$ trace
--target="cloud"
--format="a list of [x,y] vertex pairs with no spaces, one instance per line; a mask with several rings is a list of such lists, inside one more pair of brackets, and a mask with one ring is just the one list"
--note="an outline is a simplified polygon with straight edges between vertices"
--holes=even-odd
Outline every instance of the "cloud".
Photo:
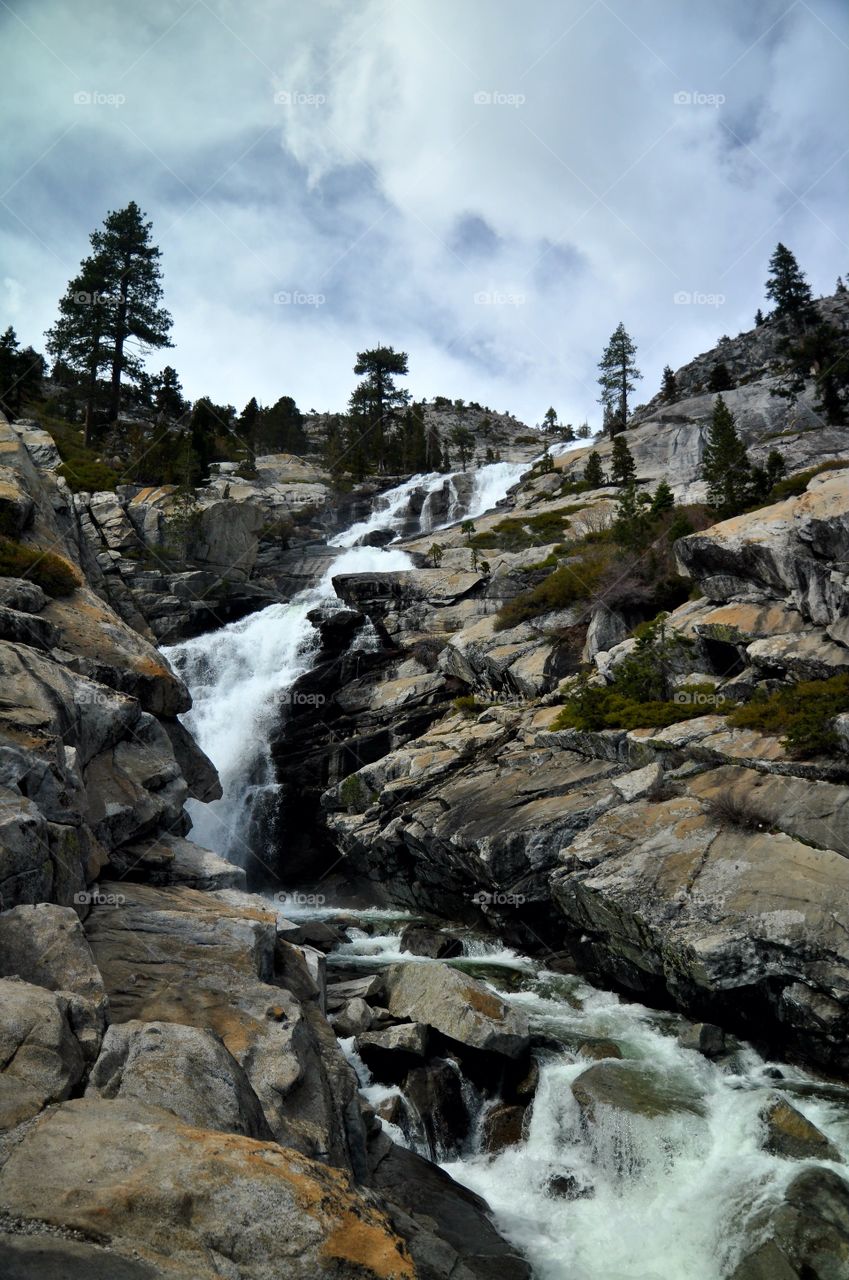
[[[270,0],[154,0],[138,13],[97,0],[72,13],[57,0],[14,1],[3,13],[8,131],[0,225],[6,315],[24,342],[40,343],[61,292],[106,211],[135,198],[152,218],[163,255],[167,304],[175,317],[175,350],[150,362],[176,364],[188,392],[242,405],[253,393],[267,403],[288,392],[306,407],[344,407],[355,352],[379,340],[408,350],[414,394],[459,396],[510,408],[534,422],[551,402],[567,420],[598,419],[594,364],[620,318],[639,343],[643,399],[654,393],[664,363],[678,364],[749,324],[762,296],[766,260],[779,237],[795,249],[817,292],[828,292],[845,263],[846,158],[839,123],[848,21],[839,0],[659,7],[654,0],[539,0],[531,7],[508,0],[336,0],[280,6]],[[681,292],[725,299],[719,306],[675,303]],[[313,301],[274,302],[279,293]]]

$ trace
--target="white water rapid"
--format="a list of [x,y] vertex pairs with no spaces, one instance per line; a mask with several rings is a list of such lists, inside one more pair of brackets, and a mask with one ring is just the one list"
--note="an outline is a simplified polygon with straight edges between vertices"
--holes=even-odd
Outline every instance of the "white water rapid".
[[[478,1098],[472,1133],[457,1153],[438,1157],[445,1171],[488,1201],[499,1230],[529,1258],[536,1280],[727,1280],[742,1256],[759,1242],[756,1214],[779,1203],[784,1190],[803,1165],[764,1150],[761,1114],[766,1100],[779,1092],[830,1139],[845,1160],[849,1154],[849,1088],[821,1083],[797,1067],[771,1064],[745,1044],[718,1063],[678,1044],[677,1034],[686,1022],[676,1014],[656,1011],[590,985],[578,976],[556,974],[494,941],[466,937],[463,956],[448,963],[484,978],[510,1006],[525,1014],[549,1047],[538,1051],[539,1083],[523,1139],[493,1155],[481,1149],[485,1104]],[[649,1081],[671,1102],[668,1112],[640,1114],[600,1106],[591,1125],[584,1121],[570,1084],[594,1062],[577,1051],[589,1041],[609,1046],[609,1061]],[[372,972],[396,962],[436,963],[401,951],[398,915],[354,912],[365,928],[348,928],[350,939],[330,956],[331,973]],[[375,1083],[350,1041],[339,1042],[357,1072],[363,1096],[375,1107],[402,1091]],[[421,1134],[383,1122],[393,1140],[428,1154]],[[312,909],[313,918],[334,918],[335,911]]]

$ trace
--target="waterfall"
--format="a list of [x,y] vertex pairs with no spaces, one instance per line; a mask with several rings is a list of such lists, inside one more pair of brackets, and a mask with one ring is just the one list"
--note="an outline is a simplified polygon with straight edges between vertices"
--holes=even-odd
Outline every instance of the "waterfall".
[[[251,850],[251,826],[264,801],[272,802],[277,787],[269,743],[270,731],[276,720],[280,703],[299,677],[311,667],[318,636],[307,615],[312,609],[336,601],[331,579],[338,574],[412,569],[414,561],[398,547],[381,548],[355,545],[362,537],[382,528],[399,530],[407,517],[411,495],[425,491],[419,529],[429,531],[429,498],[449,483],[452,500],[446,521],[435,528],[442,529],[464,516],[473,519],[496,505],[529,467],[530,463],[493,463],[477,470],[468,509],[464,512],[454,477],[436,472],[417,475],[379,496],[374,513],[333,537],[330,544],[340,553],[317,585],[298,594],[291,602],[276,604],[220,629],[163,650],[190,689],[194,705],[182,720],[218,769],[224,795],[210,804],[192,800],[186,805],[193,822],[192,838],[198,843],[244,865]],[[373,629],[359,638],[361,648],[375,645]]]
[[[218,769],[223,791],[222,799],[209,803],[189,801],[186,807],[193,821],[192,839],[244,866],[251,851],[250,828],[255,809],[265,799],[272,799],[276,789],[269,739],[282,700],[298,678],[311,667],[319,635],[306,615],[314,608],[337,601],[331,580],[336,574],[383,572],[412,568],[413,561],[402,550],[359,547],[343,550],[317,585],[298,594],[290,603],[274,604],[237,622],[163,650],[167,657],[189,687],[194,702],[191,710],[181,719]],[[371,635],[364,637],[364,648],[372,641]]]

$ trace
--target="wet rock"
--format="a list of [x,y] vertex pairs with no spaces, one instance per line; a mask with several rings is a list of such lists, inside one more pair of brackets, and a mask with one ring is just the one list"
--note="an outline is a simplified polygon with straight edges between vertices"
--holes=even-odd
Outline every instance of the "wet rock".
[[761,1113],[761,1118],[765,1128],[764,1149],[775,1155],[790,1159],[815,1159],[842,1162],[840,1154],[831,1141],[811,1122],[795,1108],[780,1094],[771,1094]]
[[470,1131],[470,1119],[463,1096],[461,1074],[455,1063],[440,1059],[435,1059],[409,1072],[403,1085],[403,1092],[426,1139],[433,1158],[440,1158],[440,1152],[454,1151]]
[[361,997],[356,997],[345,1004],[333,1017],[333,1026],[337,1035],[344,1038],[358,1035],[369,1030],[373,1023],[374,1019],[371,1007]]
[[400,938],[400,950],[435,959],[449,959],[463,954],[463,944],[461,939],[439,930],[409,923],[402,931]]
[[593,1188],[579,1180],[575,1174],[571,1173],[554,1174],[546,1183],[546,1190],[553,1198],[571,1200],[586,1198],[593,1194]]
[[327,989],[327,1008],[332,1012],[339,1011],[350,999],[361,998],[370,1003],[379,1001],[385,994],[385,982],[382,975],[377,974],[341,980],[329,983]]
[[622,1059],[623,1055],[621,1049],[614,1041],[606,1039],[590,1039],[581,1044],[577,1051],[579,1057],[600,1061],[608,1059]]
[[703,1115],[703,1107],[699,1100],[647,1068],[630,1063],[603,1062],[591,1067],[582,1073],[572,1082],[571,1089],[585,1119],[591,1122],[602,1109],[651,1119],[677,1113]]
[[679,1033],[677,1039],[679,1044],[684,1048],[698,1051],[706,1057],[711,1058],[719,1057],[726,1051],[727,1043],[725,1032],[718,1026],[708,1023],[695,1023],[687,1026]]
[[190,1125],[264,1139],[272,1137],[261,1106],[244,1071],[211,1032],[174,1023],[129,1021],[109,1027],[100,1056],[91,1071],[86,1097],[119,1098],[162,1106]]
[[731,1280],[842,1280],[849,1272],[849,1184],[832,1171],[819,1167],[813,1167],[800,1172],[790,1184],[779,1207],[761,1214],[749,1227],[755,1233],[769,1238],[740,1261]]
[[226,859],[186,839],[167,834],[148,841],[125,844],[110,853],[110,865],[116,877],[158,885],[181,885],[201,891],[210,891],[230,888],[245,889],[245,871]]
[[318,920],[302,922],[292,935],[287,935],[292,942],[303,945],[307,945],[323,952],[328,953],[344,942],[349,940],[345,928],[337,924]]
[[481,1141],[483,1150],[490,1154],[495,1154],[521,1141],[523,1134],[523,1124],[527,1109],[524,1105],[497,1103],[485,1113],[482,1128]]
[[247,1280],[311,1280],[330,1271],[341,1280],[415,1280],[415,1271],[404,1243],[372,1198],[357,1190],[346,1175],[274,1144],[192,1127],[163,1109],[135,1101],[86,1098],[65,1103],[28,1129],[0,1171],[0,1206],[10,1214],[102,1238],[105,1234],[119,1260],[140,1254],[156,1271],[183,1280],[217,1280],[223,1273]]
[[372,1184],[386,1198],[388,1215],[396,1229],[406,1240],[419,1276],[424,1280],[436,1280],[444,1276],[462,1280],[531,1280],[530,1266],[497,1233],[491,1223],[485,1201],[467,1189],[456,1184],[441,1169],[404,1148],[387,1143],[372,1174]]
[[404,1023],[383,1030],[367,1032],[357,1037],[356,1046],[361,1058],[378,1081],[389,1083],[400,1083],[411,1069],[427,1056],[428,1028],[420,1023]]
[[527,1020],[512,1009],[482,982],[440,963],[427,965],[410,963],[392,966],[384,976],[389,993],[388,1007],[393,1016],[408,1018],[432,1027],[451,1040],[470,1048],[517,1058],[528,1050],[530,1039]]

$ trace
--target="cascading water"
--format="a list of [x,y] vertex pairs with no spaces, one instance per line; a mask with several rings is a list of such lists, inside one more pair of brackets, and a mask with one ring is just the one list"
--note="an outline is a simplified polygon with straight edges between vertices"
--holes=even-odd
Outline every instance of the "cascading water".
[[251,815],[258,800],[276,789],[268,738],[283,696],[311,665],[318,634],[307,616],[311,609],[337,601],[331,580],[338,574],[403,570],[413,566],[410,557],[400,550],[359,547],[342,551],[315,587],[305,590],[288,603],[275,604],[238,622],[163,650],[192,692],[193,707],[182,720],[218,769],[223,792],[222,799],[209,803],[190,801],[186,806],[193,820],[192,840],[244,866],[251,849],[249,836]]
[[[449,478],[440,472],[415,476],[380,496],[380,505],[366,521],[359,521],[330,541],[341,552],[316,586],[300,593],[289,603],[276,604],[230,625],[171,647],[164,651],[191,691],[194,706],[182,720],[218,769],[223,791],[222,799],[209,803],[190,801],[187,806],[193,821],[192,839],[242,865],[251,851],[251,817],[258,803],[277,789],[268,740],[281,699],[311,664],[318,635],[306,615],[315,607],[332,605],[336,598],[331,579],[339,574],[410,569],[414,563],[402,549],[354,545],[364,536],[376,530],[397,527],[406,516],[411,495],[422,488],[428,495],[437,492]],[[476,472],[469,516],[478,515],[502,499],[528,464],[493,464]],[[358,639],[364,649],[374,642],[373,630]]]
[[[521,1140],[493,1154],[482,1150],[482,1126],[475,1124],[459,1155],[440,1160],[446,1172],[487,1200],[499,1229],[530,1259],[536,1280],[724,1280],[759,1239],[758,1211],[775,1206],[801,1165],[764,1149],[764,1102],[780,1091],[830,1140],[845,1160],[849,1152],[849,1089],[819,1085],[802,1070],[767,1063],[753,1049],[742,1046],[719,1063],[679,1044],[676,1035],[684,1023],[676,1014],[655,1011],[593,987],[577,976],[557,975],[491,941],[465,938],[464,955],[448,963],[484,977],[507,1003],[528,1017],[532,1030],[544,1037],[547,1047],[538,1053],[539,1082]],[[588,1124],[570,1087],[605,1052],[614,1068],[649,1082],[643,1109],[598,1106]],[[369,973],[400,961],[427,965],[438,963],[400,950],[400,934],[384,931],[393,921],[369,916],[374,933],[350,929],[351,942],[341,944],[329,958],[331,969]],[[375,1082],[350,1041],[340,1042],[357,1072],[363,1096],[375,1106],[404,1092]],[[427,1147],[416,1127],[381,1122],[394,1140],[427,1154]],[[588,1042],[608,1047],[587,1058],[578,1051]]]

